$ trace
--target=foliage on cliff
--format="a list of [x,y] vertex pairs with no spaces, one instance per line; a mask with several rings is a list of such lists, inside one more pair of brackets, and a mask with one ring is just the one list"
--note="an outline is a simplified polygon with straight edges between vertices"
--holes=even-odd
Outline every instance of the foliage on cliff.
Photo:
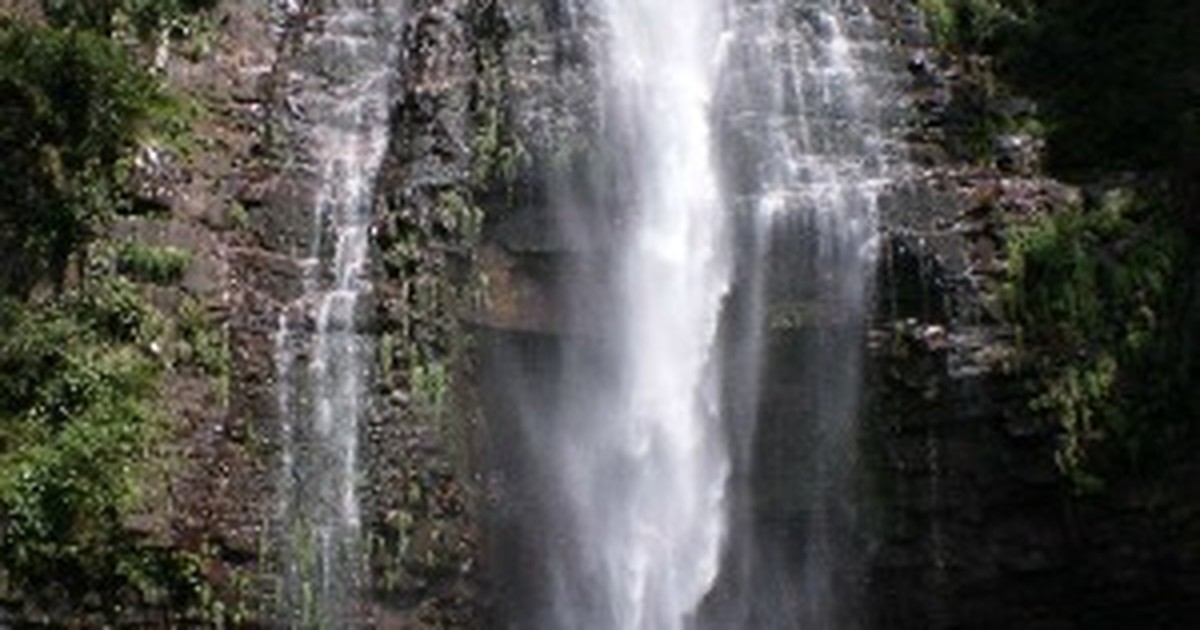
[[141,300],[133,286],[122,280],[98,280],[36,305],[7,300],[0,306],[0,325],[7,333],[0,346],[0,503],[2,530],[0,553],[13,595],[48,610],[68,605],[97,608],[104,614],[114,614],[123,602],[157,599],[161,603],[184,603],[193,591],[194,572],[185,557],[144,547],[122,521],[136,505],[141,479],[146,478],[155,437],[164,427],[155,406],[160,365],[150,348],[161,332],[156,313]]
[[1194,278],[1188,278],[1189,239],[1165,221],[1152,193],[1121,188],[1087,199],[1082,207],[1067,208],[1032,224],[1011,229],[1009,249],[1010,261],[1009,307],[1037,375],[1038,391],[1032,408],[1058,420],[1062,429],[1058,463],[1081,490],[1099,490],[1104,475],[1115,471],[1145,469],[1167,453],[1193,430],[1192,420],[1200,410],[1192,391],[1195,375],[1188,349],[1189,303]]
[[1159,171],[1193,167],[1200,150],[1200,86],[1200,5],[1184,0],[1148,0],[1137,2],[1118,0],[919,0],[939,46],[961,55],[988,55],[998,62],[1000,79],[1038,100],[1048,132],[1052,167],[1059,173],[1101,173],[1121,169]]
[[0,24],[0,155],[0,249],[7,264],[0,266],[0,290],[20,295],[47,278],[60,283],[70,257],[96,236],[123,206],[123,188],[133,143],[162,97],[154,80],[135,66],[124,49],[105,37],[91,32]]
[[1064,0],[1036,3],[1036,10],[1014,33],[1004,53],[1006,72],[1044,105],[1050,125],[1050,159],[1058,172],[1131,170],[1167,171],[1189,166],[1200,154],[1200,58],[1200,4],[1183,0],[1143,0],[1135,3],[1117,0]]
[[[1059,464],[1084,490],[1100,488],[1104,476],[1170,462],[1195,436],[1200,404],[1194,385],[1200,380],[1194,357],[1200,349],[1191,330],[1200,324],[1198,246],[1196,177],[1200,168],[1200,5],[1179,0],[1152,0],[1134,3],[1114,0],[920,0],[939,46],[960,60],[988,59],[989,80],[1003,86],[1003,92],[1029,95],[1037,101],[1035,130],[1045,136],[1051,174],[1083,185],[1089,192],[1081,206],[1062,208],[1012,228],[1007,249],[1011,274],[1007,304],[1037,378],[1034,408],[1059,422],[1061,430]],[[977,128],[1007,128],[990,120]]]
[[39,22],[19,21],[0,13],[0,331],[0,517],[0,600],[7,612],[55,621],[82,611],[113,620],[134,602],[185,611],[201,591],[198,565],[194,556],[154,546],[132,525],[162,451],[156,448],[168,425],[161,412],[160,381],[170,362],[162,353],[170,328],[133,281],[173,282],[185,263],[180,254],[130,246],[118,251],[106,236],[112,221],[132,209],[129,176],[135,150],[170,117],[174,105],[156,78],[137,61],[135,33],[167,27],[168,21],[209,3],[168,0],[61,2],[46,0]]
[[155,34],[161,29],[173,26],[190,15],[202,10],[214,7],[219,0],[42,0],[43,10],[52,23],[58,26],[86,29],[105,34],[118,34],[125,27],[132,27],[135,35],[144,36]]

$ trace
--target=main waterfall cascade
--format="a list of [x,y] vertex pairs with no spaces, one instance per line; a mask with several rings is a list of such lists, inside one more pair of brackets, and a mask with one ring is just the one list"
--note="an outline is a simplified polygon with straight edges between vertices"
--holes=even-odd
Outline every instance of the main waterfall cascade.
[[[601,103],[594,178],[610,182],[602,194],[574,193],[570,182],[551,182],[561,242],[572,244],[560,297],[567,324],[546,353],[544,340],[520,341],[494,369],[506,412],[515,415],[524,448],[508,447],[512,503],[520,505],[512,551],[502,551],[500,575],[521,575],[502,597],[522,602],[504,613],[509,627],[656,630],[695,628],[853,628],[855,443],[862,352],[874,262],[876,202],[888,183],[892,159],[881,120],[889,69],[878,67],[888,55],[867,8],[851,1],[699,0],[680,2],[598,0],[565,7],[570,25],[599,24],[596,65]],[[786,380],[788,405],[778,405],[778,371],[797,374]],[[783,364],[774,359],[781,345],[790,348]]]
[[[291,166],[315,186],[308,230],[293,256],[300,262],[302,293],[280,312],[276,337],[277,402],[281,431],[281,454],[278,472],[277,537],[282,540],[283,616],[295,625],[341,626],[353,618],[355,595],[361,576],[359,481],[359,435],[368,407],[370,366],[375,355],[371,338],[358,330],[359,311],[370,284],[366,276],[373,181],[386,149],[390,101],[403,7],[402,0],[340,0],[330,3],[305,29],[298,49],[303,55],[287,78],[287,106],[298,127],[302,163]],[[296,3],[287,3],[286,11],[297,12]]]
[[609,262],[612,317],[603,331],[610,374],[595,380],[596,367],[585,355],[569,358],[565,368],[574,393],[559,401],[553,466],[572,535],[584,551],[555,567],[564,592],[550,626],[583,628],[680,629],[709,589],[717,573],[721,541],[724,535],[723,502],[729,467],[720,427],[717,366],[714,354],[721,304],[729,285],[728,217],[724,212],[712,152],[710,109],[719,60],[723,12],[720,0],[694,1],[685,11],[670,3],[614,0],[595,9],[610,26],[609,57],[603,62],[613,146],[627,163],[621,216]]

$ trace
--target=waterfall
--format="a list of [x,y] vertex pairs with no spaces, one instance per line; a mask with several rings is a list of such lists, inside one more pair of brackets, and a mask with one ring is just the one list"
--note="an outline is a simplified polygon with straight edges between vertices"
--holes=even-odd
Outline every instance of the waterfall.
[[358,330],[363,297],[370,289],[365,273],[368,257],[373,181],[387,144],[390,95],[402,9],[399,1],[341,0],[310,17],[299,43],[300,57],[288,77],[287,104],[294,118],[302,163],[294,166],[315,189],[309,211],[309,227],[294,255],[299,261],[302,286],[298,297],[282,309],[277,322],[275,359],[281,451],[278,473],[277,527],[282,543],[284,619],[301,626],[343,626],[353,620],[355,592],[361,579],[359,434],[369,405],[368,378],[375,351],[370,336]]
[[717,627],[794,628],[854,628],[856,573],[862,542],[855,538],[857,504],[853,479],[862,378],[862,357],[875,261],[877,207],[894,175],[894,156],[883,121],[894,76],[888,65],[891,54],[864,3],[821,0],[800,4],[776,1],[744,2],[736,15],[718,114],[727,185],[738,213],[738,279],[726,351],[738,367],[729,371],[727,414],[735,444],[736,493],[741,497],[723,586],[737,603],[715,613]]
[[585,396],[565,399],[558,421],[569,429],[560,436],[558,466],[566,508],[577,539],[589,548],[564,575],[574,589],[604,598],[597,613],[580,618],[576,609],[562,612],[560,627],[672,630],[683,628],[716,578],[724,529],[724,493],[729,464],[721,435],[716,343],[722,302],[729,286],[728,223],[714,166],[710,107],[718,67],[723,15],[719,0],[693,0],[685,8],[672,3],[613,0],[601,4],[599,13],[611,30],[608,59],[602,63],[606,77],[610,142],[628,168],[609,266],[614,316],[604,331],[614,374],[594,379],[594,363],[567,363]]
[[491,351],[493,417],[510,419],[519,443],[497,439],[509,513],[499,518],[507,548],[500,552],[503,600],[515,601],[502,616],[514,627],[638,630],[853,627],[856,555],[854,465],[863,348],[872,288],[877,207],[889,181],[892,157],[883,124],[890,55],[864,3],[834,0],[688,0],[684,2],[596,0],[566,3],[558,41],[584,41],[570,51],[590,50],[600,94],[587,174],[546,172],[557,233],[551,241],[561,274],[553,288],[562,328],[543,332],[501,331]]

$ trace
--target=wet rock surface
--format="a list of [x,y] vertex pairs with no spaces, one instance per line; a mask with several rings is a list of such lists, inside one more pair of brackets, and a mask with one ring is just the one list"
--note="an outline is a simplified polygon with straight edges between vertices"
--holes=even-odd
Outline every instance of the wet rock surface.
[[198,55],[171,55],[164,68],[169,84],[202,103],[203,113],[194,125],[199,147],[182,165],[163,155],[149,163],[163,166],[154,182],[171,175],[171,185],[147,190],[169,208],[171,219],[166,227],[134,229],[143,238],[192,251],[192,262],[182,284],[185,291],[198,298],[230,350],[224,380],[215,384],[211,377],[183,375],[168,385],[170,405],[188,427],[179,454],[182,464],[178,480],[173,483],[173,535],[183,547],[201,555],[216,598],[225,602],[227,612],[260,618],[271,586],[262,572],[269,496],[269,424],[253,403],[258,391],[270,387],[270,355],[255,331],[262,328],[251,316],[264,294],[254,289],[259,277],[272,277],[250,252],[257,250],[250,229],[250,209],[239,200],[239,184],[267,161],[269,81],[282,31],[277,15],[264,3],[230,1],[222,3],[211,18],[216,29],[209,47]]
[[[1101,495],[1081,496],[1054,464],[1059,430],[1030,406],[1035,390],[1021,359],[1021,348],[1005,315],[1001,293],[1007,277],[1006,240],[1012,228],[1080,204],[1080,190],[1039,174],[1039,145],[1027,137],[996,137],[984,154],[968,162],[956,157],[955,137],[968,122],[961,100],[984,60],[948,58],[915,39],[908,42],[915,108],[908,139],[918,174],[884,207],[884,239],[876,316],[869,344],[871,406],[862,431],[866,496],[858,527],[870,557],[864,578],[870,609],[866,628],[1173,628],[1194,626],[1200,616],[1193,594],[1198,586],[1196,557],[1191,554],[1200,526],[1189,514],[1195,504],[1196,467],[1182,464],[1167,476],[1118,478]],[[1033,108],[1030,103],[1007,97],[970,103],[973,109]]]

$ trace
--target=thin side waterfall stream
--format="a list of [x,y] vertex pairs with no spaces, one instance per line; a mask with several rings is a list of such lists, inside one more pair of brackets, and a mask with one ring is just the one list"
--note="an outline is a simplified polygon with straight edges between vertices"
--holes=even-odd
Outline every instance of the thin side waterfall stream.
[[297,119],[305,162],[298,166],[315,185],[308,232],[302,250],[293,252],[302,269],[302,294],[280,312],[276,337],[277,404],[281,423],[281,453],[278,474],[278,526],[283,545],[283,619],[298,626],[340,627],[353,624],[365,553],[361,546],[359,435],[368,409],[370,368],[375,354],[372,338],[359,330],[361,299],[371,285],[365,274],[368,257],[373,183],[387,145],[389,108],[403,6],[400,0],[342,0],[328,4],[305,30],[300,48],[303,56],[290,76],[288,104]]

